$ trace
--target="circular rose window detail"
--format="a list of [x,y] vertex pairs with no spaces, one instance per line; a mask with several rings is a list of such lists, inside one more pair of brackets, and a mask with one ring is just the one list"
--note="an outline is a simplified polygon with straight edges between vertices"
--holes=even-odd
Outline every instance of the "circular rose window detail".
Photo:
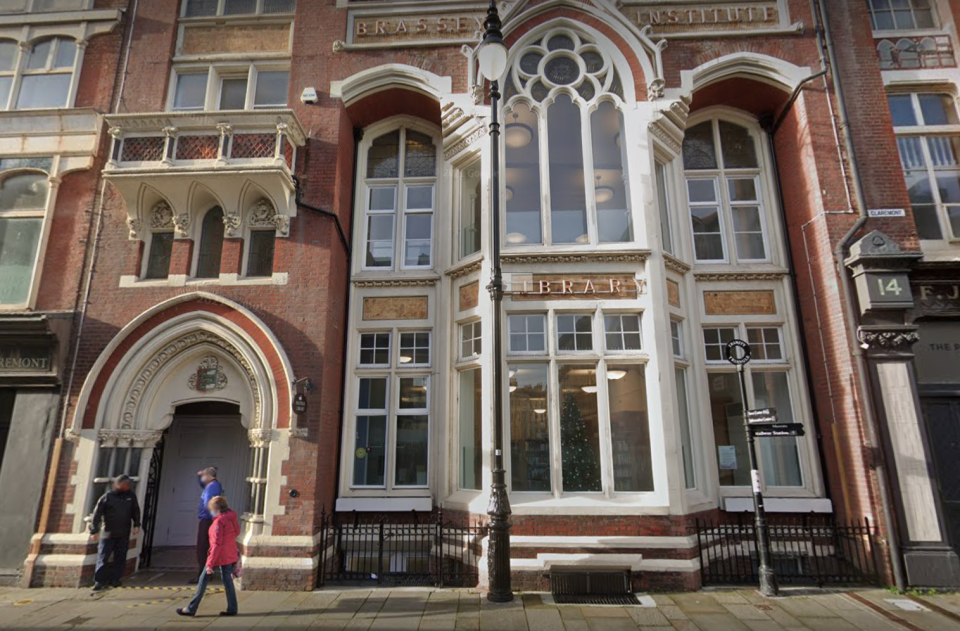
[[556,57],[547,62],[545,69],[545,76],[551,82],[558,85],[570,85],[576,82],[580,77],[580,69],[576,61],[568,57]]

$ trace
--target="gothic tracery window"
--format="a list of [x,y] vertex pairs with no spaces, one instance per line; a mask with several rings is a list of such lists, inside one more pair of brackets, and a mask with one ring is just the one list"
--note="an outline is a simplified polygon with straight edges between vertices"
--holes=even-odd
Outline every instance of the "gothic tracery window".
[[508,245],[566,244],[577,245],[631,242],[633,235],[623,144],[623,84],[611,58],[590,39],[567,29],[557,29],[520,49],[505,81],[504,94],[507,104],[504,120],[504,140],[506,147],[506,241]]

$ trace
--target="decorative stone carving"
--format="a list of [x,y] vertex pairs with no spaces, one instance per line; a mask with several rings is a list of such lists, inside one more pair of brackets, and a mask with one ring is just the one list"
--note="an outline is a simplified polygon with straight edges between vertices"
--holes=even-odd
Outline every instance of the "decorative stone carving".
[[652,101],[663,97],[666,83],[664,79],[660,78],[657,78],[651,81],[647,91],[648,100]]
[[664,255],[664,261],[666,269],[677,273],[681,275],[685,275],[692,269],[691,266],[676,258],[669,255]]
[[155,230],[162,230],[174,228],[174,214],[172,209],[166,201],[159,201],[153,208],[151,212],[151,228]]
[[277,236],[284,237],[289,236],[290,226],[290,218],[291,217],[277,213],[273,217],[275,228],[277,232]]
[[198,367],[196,372],[191,375],[188,380],[188,388],[201,392],[209,392],[217,390],[222,390],[228,385],[228,379],[221,367],[217,357],[211,355],[202,359]]
[[481,270],[483,259],[479,259],[466,265],[447,271],[446,275],[455,280],[462,278],[473,273]]
[[437,285],[438,279],[392,279],[390,280],[384,279],[382,280],[356,280],[352,282],[356,288],[390,288],[413,287],[431,287]]
[[334,40],[332,47],[332,52],[339,53],[345,50],[346,46],[345,42],[342,40]]
[[132,430],[140,417],[139,410],[145,391],[154,377],[169,363],[185,352],[203,343],[215,346],[235,359],[245,373],[249,387],[253,395],[253,417],[252,424],[255,429],[261,427],[263,421],[261,407],[261,387],[251,364],[236,347],[216,334],[206,331],[195,331],[185,335],[163,347],[149,360],[131,385],[121,411],[120,429]]
[[909,351],[911,347],[919,341],[919,335],[917,331],[912,329],[898,330],[874,330],[862,328],[858,330],[857,336],[862,345],[872,349],[877,348],[892,351]]
[[129,237],[132,241],[137,239],[142,228],[142,222],[138,218],[130,217],[128,216],[126,220],[129,232]]
[[700,282],[729,282],[733,281],[738,282],[761,281],[779,281],[787,275],[787,272],[758,272],[754,273],[748,272],[724,273],[700,273],[694,274],[694,278]]
[[470,89],[470,93],[473,100],[474,104],[479,104],[483,102],[484,96],[484,90],[482,84],[474,84]]
[[276,211],[271,203],[265,199],[261,199],[255,204],[250,213],[248,222],[251,227],[274,227]]
[[269,443],[273,441],[274,437],[274,432],[270,429],[254,429],[248,431],[248,438],[251,448],[263,448],[269,446]]
[[184,238],[188,236],[188,231],[190,223],[190,218],[188,214],[173,215],[172,220],[175,236],[179,238]]
[[588,263],[643,263],[649,258],[649,252],[612,253],[585,252],[574,254],[505,254],[501,256],[501,262],[506,265],[517,264],[565,264]]
[[306,439],[309,434],[308,427],[291,427],[289,430],[290,436],[291,438]]
[[241,224],[241,217],[238,213],[230,212],[223,216],[223,220],[225,228],[224,233],[226,238],[233,238],[237,236],[237,232],[240,228]]
[[162,437],[162,431],[117,430],[109,429],[102,429],[98,431],[97,437],[100,445],[106,447],[119,447],[150,448],[155,447]]
[[448,160],[479,140],[487,136],[488,132],[486,125],[482,125],[448,149],[444,153],[444,158]]

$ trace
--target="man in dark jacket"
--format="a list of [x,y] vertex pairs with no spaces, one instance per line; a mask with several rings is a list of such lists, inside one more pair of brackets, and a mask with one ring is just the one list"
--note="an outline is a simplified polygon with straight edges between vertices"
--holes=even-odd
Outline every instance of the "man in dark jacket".
[[[131,490],[131,478],[126,475],[120,475],[114,480],[113,487],[98,500],[90,527],[90,535],[100,534],[95,575],[94,591],[100,591],[109,586],[119,587],[125,568],[131,532],[135,535],[139,533],[141,524],[141,513],[137,497]],[[112,564],[107,563],[112,553]]]

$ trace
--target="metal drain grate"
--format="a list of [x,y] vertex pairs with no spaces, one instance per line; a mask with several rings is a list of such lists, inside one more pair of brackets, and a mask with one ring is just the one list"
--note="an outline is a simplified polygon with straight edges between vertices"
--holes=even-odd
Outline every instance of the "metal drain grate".
[[554,595],[554,602],[558,604],[599,605],[636,605],[640,604],[636,594],[632,594],[609,595],[586,595],[582,594],[572,595]]
[[571,570],[555,569],[551,574],[551,590],[555,602],[559,604],[614,605],[634,605],[639,604],[637,597],[631,592],[629,571],[593,570]]

